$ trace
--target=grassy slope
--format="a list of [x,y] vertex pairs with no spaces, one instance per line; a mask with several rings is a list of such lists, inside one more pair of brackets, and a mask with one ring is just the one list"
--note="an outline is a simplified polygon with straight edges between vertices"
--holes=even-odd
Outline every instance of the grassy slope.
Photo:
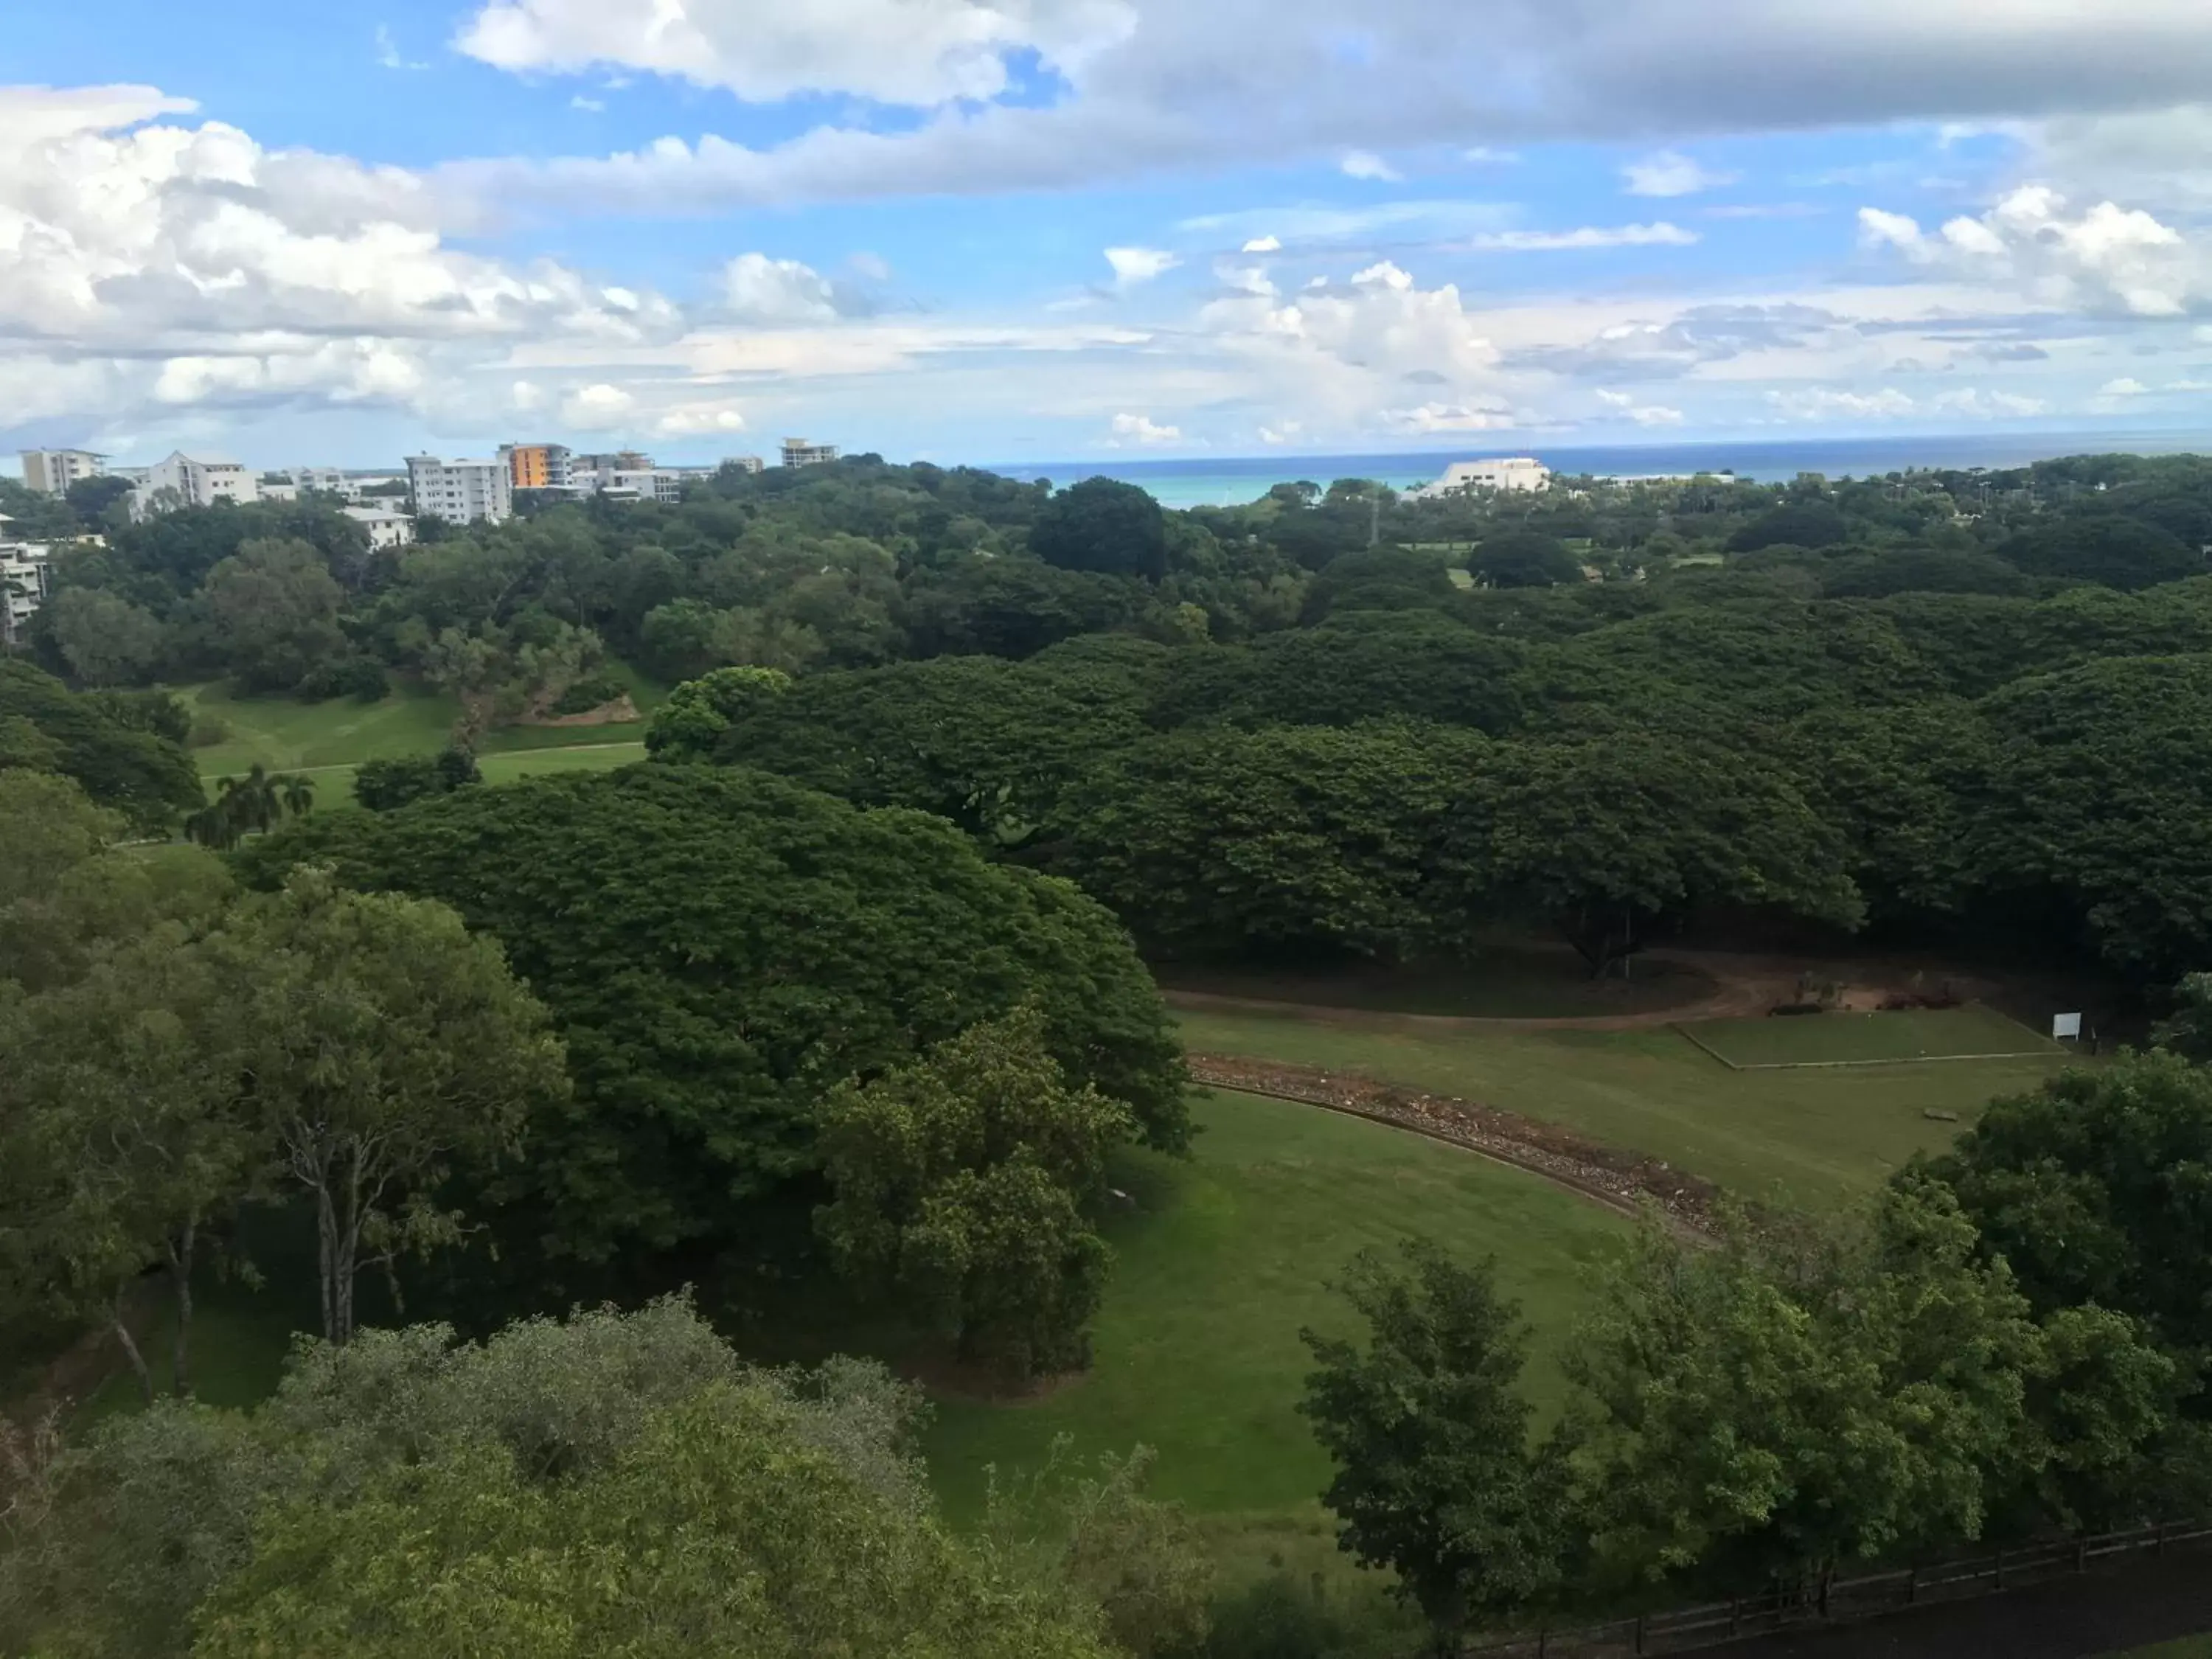
[[1455,965],[1401,966],[1367,963],[1320,968],[1165,962],[1153,965],[1157,979],[1172,989],[1339,1008],[1462,1017],[1521,1018],[1615,1015],[1686,1007],[1712,994],[1717,987],[1705,975],[1676,963],[1649,963],[1635,980],[1592,979],[1585,964],[1569,949],[1514,941],[1486,945],[1472,963]]
[[1846,1062],[1890,1062],[1929,1057],[2062,1053],[2056,1043],[1990,1008],[1972,1006],[1952,1010],[1830,1014],[1784,1018],[1765,1018],[1698,1022],[1685,1027],[1704,1044],[1737,1066],[1783,1066]]
[[1934,1109],[1971,1121],[1990,1097],[2032,1089],[2064,1058],[1892,1066],[1874,1070],[1732,1073],[1670,1029],[1616,1032],[1458,1032],[1413,1035],[1264,1017],[1185,1013],[1179,1017],[1185,1042],[1193,1051],[1245,1054],[1370,1075],[1416,1088],[1483,1102],[1573,1128],[1608,1144],[1655,1156],[1750,1195],[1829,1207],[1874,1186],[1916,1152],[1944,1146],[1956,1127],[1923,1116]]
[[1125,1450],[1139,1442],[1160,1449],[1156,1489],[1206,1518],[1232,1566],[1263,1566],[1266,1553],[1291,1552],[1304,1565],[1322,1565],[1334,1548],[1317,1500],[1329,1467],[1294,1407],[1310,1361],[1297,1334],[1302,1325],[1347,1334],[1357,1324],[1327,1284],[1358,1250],[1421,1231],[1469,1257],[1498,1256],[1502,1279],[1535,1330],[1538,1356],[1528,1383],[1540,1406],[1556,1404],[1562,1385],[1552,1356],[1590,1293],[1587,1271],[1626,1235],[1627,1223],[1534,1179],[1417,1137],[1291,1104],[1220,1093],[1194,1103],[1201,1136],[1188,1163],[1135,1153],[1116,1178],[1139,1201],[1109,1229],[1118,1258],[1095,1337],[1095,1367],[1079,1384],[1025,1406],[941,1403],[927,1441],[933,1467],[955,1515],[972,1515],[983,1491],[985,1466],[1035,1464],[1064,1433],[1083,1451]]

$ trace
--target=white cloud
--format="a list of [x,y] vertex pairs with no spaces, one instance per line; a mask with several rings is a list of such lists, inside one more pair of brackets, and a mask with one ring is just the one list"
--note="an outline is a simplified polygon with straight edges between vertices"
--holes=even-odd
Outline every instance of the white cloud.
[[1297,441],[1304,433],[1304,422],[1295,420],[1285,420],[1272,426],[1261,425],[1256,434],[1262,443],[1270,447],[1279,447]]
[[585,431],[605,431],[625,429],[629,426],[636,400],[633,394],[619,386],[606,383],[594,383],[577,388],[564,398],[560,410],[563,420],[570,428]]
[[766,326],[782,326],[834,321],[841,313],[834,286],[813,269],[797,260],[773,258],[757,252],[747,252],[732,259],[724,268],[722,283],[724,303],[736,319]]
[[1104,254],[1118,284],[1126,288],[1149,282],[1179,266],[1182,262],[1177,256],[1166,251],[1131,246],[1105,248]]
[[1429,403],[1413,408],[1384,410],[1381,417],[1386,426],[1413,435],[1432,435],[1439,434],[1512,429],[1522,423],[1510,410],[1503,407]]
[[1910,416],[1919,412],[1919,405],[1911,397],[1893,387],[1873,392],[1855,392],[1823,386],[1789,392],[1769,391],[1765,401],[1785,419],[1808,422],[1831,422],[1841,420],[1891,420]]
[[1462,159],[1469,164],[1479,166],[1508,166],[1519,164],[1524,158],[1517,151],[1490,146],[1475,146],[1462,150]]
[[604,112],[606,107],[604,100],[580,94],[570,97],[570,107],[584,112],[597,113]]
[[2069,217],[2065,198],[2046,186],[2026,185],[2012,192],[1980,216],[1960,216],[1929,233],[1911,217],[1869,207],[1860,211],[1862,240],[1871,248],[1895,250],[1911,263],[1976,280],[2013,286],[2032,301],[2056,307],[2148,318],[2176,317],[2212,301],[2212,262],[2179,230],[2141,210],[2128,210],[2109,200]]
[[1346,176],[1354,179],[1393,182],[1401,181],[1403,175],[1382,158],[1370,151],[1354,149],[1345,154],[1340,161],[1340,170]]
[[733,404],[712,402],[677,405],[660,413],[653,422],[653,431],[660,436],[674,438],[737,434],[746,429],[747,423],[740,410]]
[[1662,404],[1639,404],[1632,394],[1616,391],[1599,390],[1596,395],[1601,403],[1641,426],[1650,428],[1678,426],[1685,422],[1686,416],[1681,410]]
[[1439,239],[1503,228],[1510,222],[1512,210],[1500,204],[1459,198],[1403,200],[1346,207],[1304,204],[1198,216],[1181,222],[1179,229],[1195,234],[1224,234],[1283,245],[1360,241],[1385,234],[1409,240]]
[[1629,164],[1622,169],[1625,190],[1631,195],[1656,198],[1677,198],[1699,193],[1737,182],[1740,174],[1709,170],[1691,157],[1674,151],[1661,151]]
[[1613,227],[1588,227],[1565,231],[1516,230],[1480,234],[1470,240],[1469,247],[1478,251],[1534,252],[1650,246],[1688,246],[1701,240],[1697,234],[1665,222]]
[[1176,426],[1156,423],[1148,415],[1125,412],[1115,414],[1111,423],[1112,441],[1117,447],[1124,442],[1143,447],[1153,447],[1180,442],[1182,437],[1182,430]]
[[1127,40],[1137,25],[1137,8],[1121,0],[809,0],[796,5],[761,4],[756,0],[657,0],[650,5],[607,3],[607,0],[492,0],[464,25],[453,44],[467,55],[508,70],[575,72],[605,65],[647,71],[732,91],[749,101],[774,101],[805,93],[842,93],[896,105],[923,106],[997,97],[1009,87],[1008,56],[1032,51],[1049,67],[1076,76],[1097,52]]
[[380,22],[374,33],[378,64],[386,70],[408,71],[426,70],[430,66],[425,63],[408,60],[402,52],[389,26]]
[[1243,244],[1241,252],[1247,254],[1268,254],[1279,252],[1283,245],[1279,238],[1271,234],[1249,240]]
[[2151,388],[2142,381],[2131,377],[2122,377],[2109,381],[2100,387],[2098,396],[2110,398],[2139,398],[2151,394]]

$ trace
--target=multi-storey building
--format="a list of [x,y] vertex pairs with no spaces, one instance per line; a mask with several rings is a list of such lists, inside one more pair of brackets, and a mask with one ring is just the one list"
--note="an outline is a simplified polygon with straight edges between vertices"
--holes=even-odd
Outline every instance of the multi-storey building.
[[0,644],[13,644],[20,636],[22,629],[44,599],[48,590],[50,545],[23,541],[13,535],[7,516],[0,514]]
[[787,468],[801,467],[830,464],[840,459],[840,451],[836,446],[814,443],[804,438],[786,437],[781,443],[781,465]]
[[331,467],[301,466],[292,468],[289,475],[295,485],[301,490],[313,490],[339,496],[349,501],[358,500],[362,481],[352,477],[341,469]]
[[411,544],[415,539],[414,520],[406,514],[382,507],[355,505],[342,508],[343,515],[365,529],[372,550],[386,550]]
[[106,456],[82,450],[27,450],[20,452],[25,484],[31,489],[55,495],[64,495],[74,483],[102,475],[106,471]]
[[1536,459],[1522,457],[1451,463],[1443,477],[1435,483],[1405,491],[1408,499],[1439,495],[1464,489],[1502,492],[1536,492],[1548,489],[1553,474],[1548,467]]
[[571,482],[571,452],[563,446],[548,443],[502,445],[498,454],[507,465],[512,489],[566,489]]
[[243,505],[260,499],[257,475],[237,461],[222,458],[191,456],[179,451],[148,467],[118,467],[111,471],[132,482],[131,513],[136,519],[179,507],[210,507],[222,501]]
[[765,464],[763,459],[757,455],[747,454],[723,458],[720,466],[749,475],[758,475],[765,470]]
[[424,455],[408,458],[407,465],[415,513],[455,523],[503,521],[512,514],[512,482],[507,463],[498,459],[447,461]]

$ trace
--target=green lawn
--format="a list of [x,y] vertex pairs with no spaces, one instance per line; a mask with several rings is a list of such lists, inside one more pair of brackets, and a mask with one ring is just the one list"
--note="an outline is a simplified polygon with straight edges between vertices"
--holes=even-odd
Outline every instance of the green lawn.
[[2212,1659],[2212,1633],[2185,1638],[2118,1655],[2107,1656],[2106,1659]]
[[1730,1072],[1674,1030],[1404,1033],[1271,1017],[1183,1013],[1178,1018],[1191,1050],[1253,1056],[1358,1073],[1432,1092],[1473,1099],[1570,1127],[1607,1144],[1661,1158],[1750,1196],[1828,1208],[1876,1185],[1916,1152],[1942,1147],[1959,1127],[1926,1118],[1927,1110],[1948,1111],[1969,1123],[1990,1097],[2033,1089],[2067,1057],[1811,1071]]
[[1127,1449],[1139,1441],[1160,1450],[1156,1490],[1205,1518],[1230,1567],[1264,1568],[1279,1556],[1304,1569],[1323,1566],[1334,1552],[1318,1499],[1329,1467],[1294,1407],[1310,1363],[1297,1334],[1302,1326],[1348,1333],[1357,1323],[1326,1284],[1358,1250],[1421,1231],[1470,1258],[1497,1255],[1503,1284],[1522,1302],[1537,1345],[1528,1386],[1540,1406],[1555,1403],[1562,1385],[1552,1354],[1591,1293],[1589,1271],[1626,1237],[1627,1222],[1534,1178],[1418,1137],[1306,1107],[1221,1093],[1194,1102],[1200,1134],[1188,1162],[1133,1152],[1115,1178],[1138,1202],[1109,1228],[1118,1258],[1095,1335],[1095,1366],[1081,1382],[1033,1403],[1008,1406],[941,1401],[927,1440],[932,1466],[954,1515],[972,1515],[984,1487],[984,1466],[1035,1464],[1064,1433],[1082,1450]]
[[1951,1010],[1928,1010],[1713,1020],[1681,1024],[1677,1029],[1728,1063],[1741,1068],[1883,1064],[1934,1059],[2062,1054],[2057,1044],[1994,1010],[1978,1004]]

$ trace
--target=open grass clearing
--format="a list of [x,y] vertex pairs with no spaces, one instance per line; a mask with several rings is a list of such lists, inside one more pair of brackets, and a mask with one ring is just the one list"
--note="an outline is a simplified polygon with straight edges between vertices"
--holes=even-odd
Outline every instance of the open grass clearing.
[[[1994,1097],[2033,1090],[2070,1056],[1802,1071],[1730,1072],[1672,1030],[1406,1031],[1359,1029],[1291,1017],[1184,1012],[1178,1016],[1185,1044],[1194,1052],[1244,1055],[1361,1075],[1436,1094],[1474,1100],[1564,1127],[1614,1147],[1662,1159],[1748,1197],[1815,1208],[1834,1207],[1875,1187],[1917,1152],[1941,1150]],[[1931,1110],[1955,1115],[1957,1124],[1929,1119]]]
[[1675,1029],[1726,1065],[1742,1070],[1808,1066],[1864,1066],[2057,1054],[2065,1052],[2057,1043],[1988,1006],[1971,1004],[1955,1009],[1862,1012],[1711,1020],[1678,1024]]
[[1395,965],[1370,962],[1315,966],[1172,962],[1153,963],[1154,976],[1166,989],[1325,1007],[1467,1018],[1540,1018],[1626,1016],[1690,1007],[1713,995],[1719,988],[1710,976],[1687,963],[1669,959],[1639,959],[1635,977],[1594,979],[1581,957],[1566,946],[1517,942],[1488,949],[1470,963],[1446,965]]

